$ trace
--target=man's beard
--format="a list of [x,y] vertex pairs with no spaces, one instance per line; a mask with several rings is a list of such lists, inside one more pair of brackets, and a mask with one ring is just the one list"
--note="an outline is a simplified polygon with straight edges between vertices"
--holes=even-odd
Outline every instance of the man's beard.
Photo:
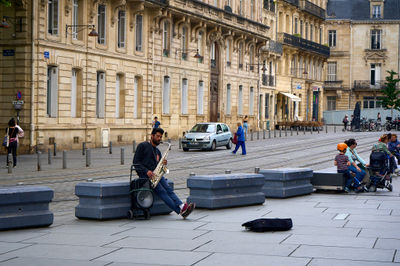
[[161,140],[158,140],[158,141],[153,138],[152,141],[153,144],[157,146],[160,144]]

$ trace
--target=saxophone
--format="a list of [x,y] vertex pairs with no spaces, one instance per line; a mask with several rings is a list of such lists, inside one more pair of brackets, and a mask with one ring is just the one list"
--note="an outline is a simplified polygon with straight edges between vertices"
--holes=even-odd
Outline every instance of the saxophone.
[[167,156],[171,146],[173,146],[169,143],[167,143],[168,147],[167,149],[162,156],[157,166],[153,172],[153,176],[150,180],[152,187],[153,188],[155,188],[164,174],[167,174],[169,171],[167,167],[163,163]]

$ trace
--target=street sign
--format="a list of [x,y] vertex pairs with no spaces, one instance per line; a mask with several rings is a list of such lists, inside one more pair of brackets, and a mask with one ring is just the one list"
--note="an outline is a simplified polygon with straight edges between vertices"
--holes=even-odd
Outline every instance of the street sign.
[[49,58],[49,51],[44,51],[44,58],[47,59]]
[[21,100],[22,99],[22,95],[21,91],[18,91],[17,94],[17,100]]
[[4,49],[3,52],[3,56],[14,56],[15,54],[15,50],[13,49]]

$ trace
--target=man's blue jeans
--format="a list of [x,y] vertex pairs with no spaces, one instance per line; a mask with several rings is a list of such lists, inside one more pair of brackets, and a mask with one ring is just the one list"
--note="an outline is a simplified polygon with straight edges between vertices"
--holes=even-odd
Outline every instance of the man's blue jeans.
[[153,190],[165,203],[165,204],[178,214],[180,214],[180,207],[179,207],[182,203],[182,202],[174,192],[170,186],[168,185],[167,181],[163,176],[157,185]]
[[355,183],[355,185],[356,187],[360,185],[366,174],[366,172],[362,169],[361,168],[361,172],[358,172],[356,168],[352,165],[351,164],[348,168],[349,171],[355,173],[356,175],[354,179]]
[[233,153],[236,154],[236,153],[240,146],[242,149],[242,155],[246,155],[246,152],[245,141],[238,141],[234,150]]
[[349,171],[350,170],[337,170],[338,173],[342,173],[344,177],[345,176],[346,177],[346,181],[345,186],[346,187],[350,189],[351,187],[352,181],[353,183],[353,178]]

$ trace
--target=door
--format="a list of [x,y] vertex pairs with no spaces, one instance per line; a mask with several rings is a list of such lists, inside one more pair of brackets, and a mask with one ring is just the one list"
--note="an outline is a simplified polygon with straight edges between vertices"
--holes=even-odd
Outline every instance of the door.
[[210,122],[217,122],[218,120],[218,76],[214,75],[211,76],[210,89]]
[[319,109],[318,111],[319,99],[319,91],[314,91],[313,94],[313,105],[312,120],[314,121],[318,121],[318,115]]

